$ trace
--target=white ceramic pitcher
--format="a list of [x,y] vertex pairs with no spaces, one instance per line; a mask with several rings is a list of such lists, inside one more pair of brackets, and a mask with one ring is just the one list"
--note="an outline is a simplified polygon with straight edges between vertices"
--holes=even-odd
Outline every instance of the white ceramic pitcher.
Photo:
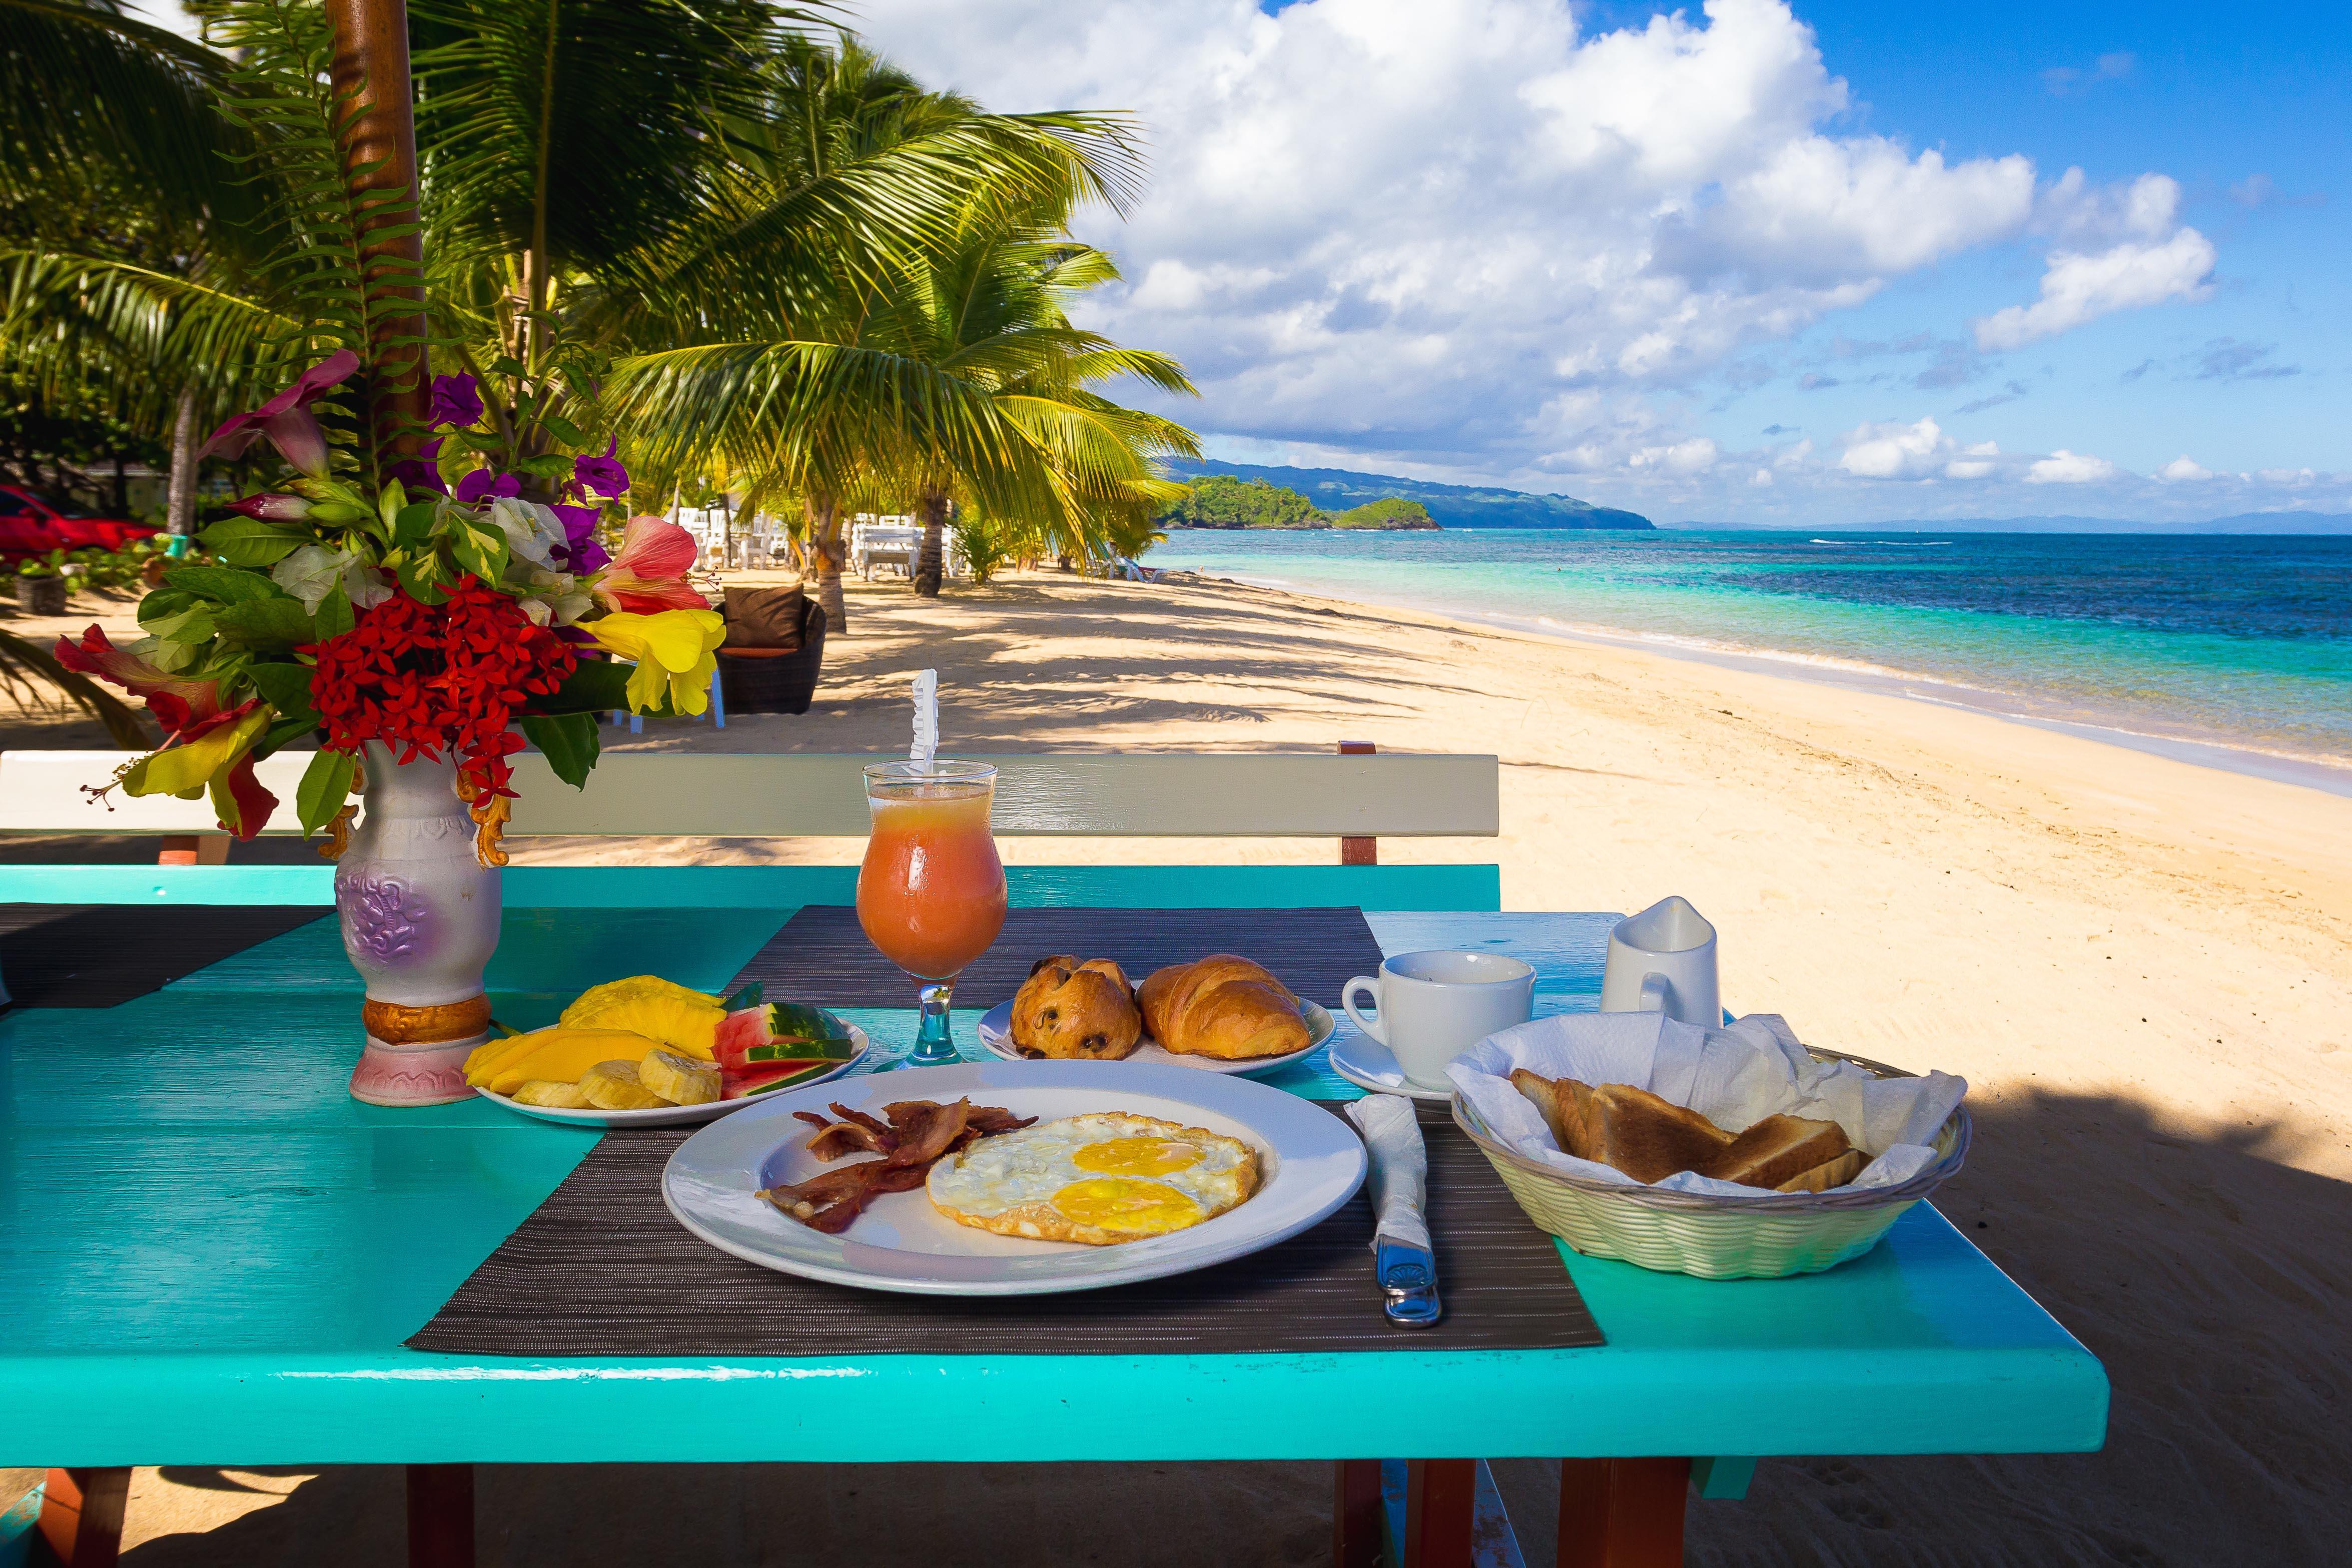
[[1601,1012],[1661,1011],[1680,1022],[1711,1027],[1721,1026],[1717,930],[1685,899],[1673,895],[1617,924],[1609,941],[1601,993]]

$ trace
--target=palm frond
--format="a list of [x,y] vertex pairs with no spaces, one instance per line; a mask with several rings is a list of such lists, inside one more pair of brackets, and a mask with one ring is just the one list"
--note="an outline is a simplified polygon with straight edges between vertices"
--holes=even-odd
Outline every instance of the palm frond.
[[145,752],[156,742],[142,716],[84,675],[67,669],[49,651],[15,633],[0,629],[0,687],[23,707],[64,711],[76,709],[101,721],[118,748]]

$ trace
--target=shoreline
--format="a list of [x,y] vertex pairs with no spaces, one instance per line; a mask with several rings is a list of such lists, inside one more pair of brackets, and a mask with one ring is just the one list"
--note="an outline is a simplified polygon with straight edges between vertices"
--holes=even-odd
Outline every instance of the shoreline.
[[1291,580],[1171,567],[1210,582],[1229,582],[1265,591],[1425,615],[1480,628],[1502,629],[1573,644],[1606,647],[1807,684],[1899,698],[1977,714],[2193,765],[2352,798],[2352,766],[2307,754],[2273,752],[2224,741],[2153,733],[2116,725],[2026,711],[2004,704],[2024,701],[2018,694],[1937,677],[1790,650],[1709,646],[1688,638],[1562,623],[1548,616],[1440,607],[1398,599],[1358,597]]

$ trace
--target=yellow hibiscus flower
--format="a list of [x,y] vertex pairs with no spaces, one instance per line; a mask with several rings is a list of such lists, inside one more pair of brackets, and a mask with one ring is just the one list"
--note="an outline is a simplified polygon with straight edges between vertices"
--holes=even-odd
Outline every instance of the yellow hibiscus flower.
[[696,716],[707,710],[709,682],[716,670],[716,650],[724,639],[724,621],[718,613],[708,610],[671,609],[654,614],[614,613],[583,626],[605,649],[636,665],[627,685],[627,699],[633,710],[647,713],[660,707],[666,694],[675,712]]

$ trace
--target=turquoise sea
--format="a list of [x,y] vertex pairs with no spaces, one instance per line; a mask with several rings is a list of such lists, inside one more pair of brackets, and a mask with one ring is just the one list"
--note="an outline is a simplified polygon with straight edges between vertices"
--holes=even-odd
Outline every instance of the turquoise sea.
[[1363,602],[1396,605],[1570,636],[1633,642],[1670,653],[1978,708],[2204,762],[2352,794],[2352,537],[1663,531],[1452,531],[1412,533],[1176,531],[1148,562]]

